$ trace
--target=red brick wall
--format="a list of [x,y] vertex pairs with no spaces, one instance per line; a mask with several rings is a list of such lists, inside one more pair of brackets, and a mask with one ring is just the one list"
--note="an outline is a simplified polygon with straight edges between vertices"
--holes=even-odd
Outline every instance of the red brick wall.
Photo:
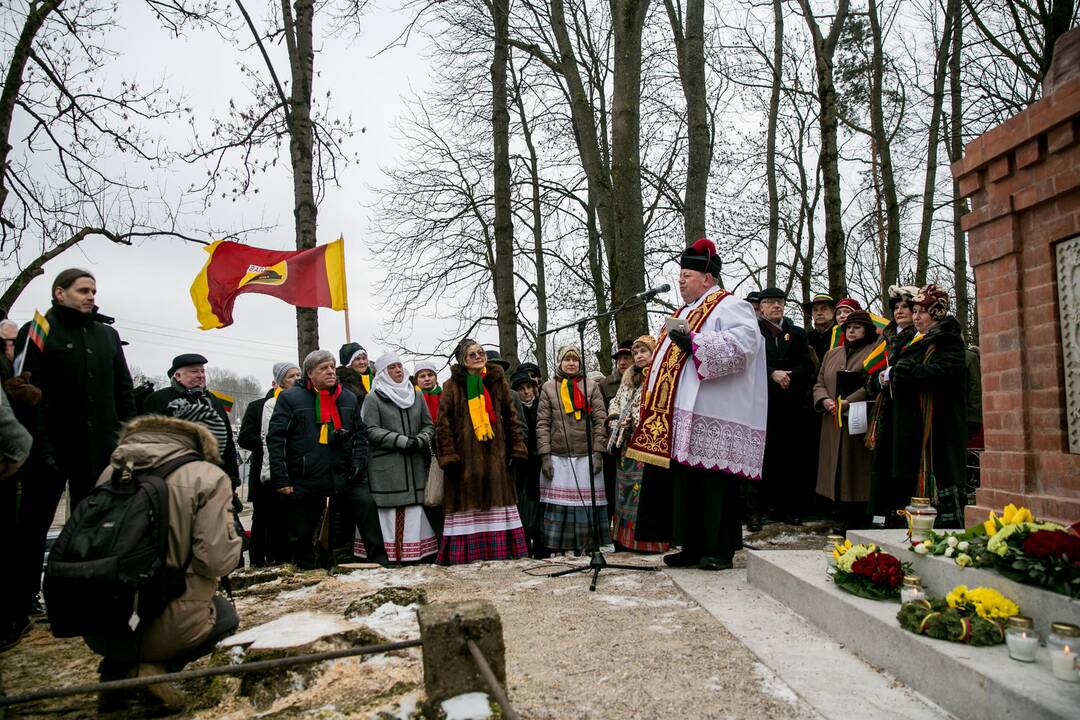
[[[976,506],[968,507],[967,522],[984,519],[988,511],[1012,502],[1030,507],[1036,516],[1068,522],[1080,519],[1080,455],[1068,452],[1063,366],[1054,245],[1080,233],[1080,76],[1068,75],[1038,103],[971,142],[965,149],[965,157],[951,167],[963,195],[970,198],[972,209],[963,219],[975,274],[980,333],[984,419],[986,445]],[[1080,64],[1080,53],[1070,51],[1054,61]],[[1072,51],[1080,50],[1075,36]]]

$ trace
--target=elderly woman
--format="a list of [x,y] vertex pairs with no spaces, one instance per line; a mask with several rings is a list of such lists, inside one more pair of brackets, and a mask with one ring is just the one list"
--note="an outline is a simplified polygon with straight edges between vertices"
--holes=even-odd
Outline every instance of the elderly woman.
[[[366,427],[370,454],[368,468],[371,494],[377,507],[383,542],[388,561],[392,563],[415,562],[438,551],[437,539],[423,509],[424,492],[430,461],[430,442],[434,432],[433,424],[426,405],[420,399],[421,394],[408,382],[400,357],[393,353],[386,353],[376,360],[371,392],[362,406],[361,415]],[[361,537],[357,534],[354,549],[354,555],[364,558],[368,556]]]
[[436,426],[436,457],[444,472],[444,529],[437,562],[445,565],[460,564],[483,560],[517,559],[527,555],[526,539],[516,505],[517,499],[509,461],[525,461],[528,454],[504,372],[497,364],[488,365],[484,348],[470,338],[460,343],[455,353],[457,363],[451,367],[451,377],[444,386]]
[[636,339],[631,346],[632,364],[623,374],[620,386],[613,399],[608,414],[609,434],[608,451],[619,456],[615,488],[614,541],[617,549],[625,549],[638,552],[661,553],[668,551],[668,543],[639,541],[634,538],[641,483],[644,466],[642,462],[626,458],[622,454],[633,432],[639,416],[646,373],[652,361],[656,343],[652,336],[645,335]]
[[965,344],[958,321],[948,314],[949,297],[941,288],[932,284],[921,289],[914,299],[913,320],[917,335],[898,352],[891,367],[880,373],[879,382],[884,386],[891,386],[896,406],[892,470],[893,483],[910,495],[931,498],[938,511],[938,526],[945,528],[962,527],[966,493],[964,487],[967,429]]
[[822,413],[816,493],[834,501],[837,513],[848,528],[857,528],[866,524],[872,454],[866,447],[863,435],[850,435],[842,420],[848,415],[849,403],[866,401],[864,362],[877,343],[876,328],[869,314],[862,311],[849,313],[839,330],[844,334],[844,344],[828,351],[823,359],[813,391],[814,409]]
[[[544,541],[547,549],[580,552],[595,549],[593,538],[592,492],[595,491],[599,516],[596,520],[601,546],[610,543],[601,453],[606,444],[605,423],[607,415],[599,385],[592,381],[587,381],[580,375],[582,356],[577,347],[565,346],[558,350],[555,377],[547,381],[541,389],[537,426],[537,450],[541,460],[540,500],[544,505]],[[592,434],[592,490],[590,484],[588,442],[587,432]]]
[[436,364],[430,361],[421,361],[416,364],[414,370],[414,378],[426,404],[431,418],[433,422],[437,420],[439,404],[441,397],[442,389],[438,382]]
[[876,368],[871,368],[866,386],[869,398],[876,398],[864,444],[873,452],[873,461],[870,479],[870,500],[868,510],[871,515],[884,517],[887,527],[900,527],[903,521],[895,511],[906,506],[910,498],[909,490],[892,482],[893,434],[896,423],[895,417],[898,407],[893,401],[893,393],[880,382],[881,374],[916,334],[912,312],[915,297],[920,289],[913,286],[890,286],[888,304],[892,320],[883,330],[882,334],[886,341],[886,355]]
[[540,460],[537,451],[536,429],[538,420],[539,400],[539,386],[529,371],[520,366],[511,378],[511,387],[521,401],[520,407],[523,411],[526,430],[526,443],[528,450],[528,460],[514,464],[514,471],[517,487],[519,513],[524,527],[529,548],[530,557],[542,559],[550,555],[543,544],[542,530],[543,516],[539,498],[539,480],[541,472]]

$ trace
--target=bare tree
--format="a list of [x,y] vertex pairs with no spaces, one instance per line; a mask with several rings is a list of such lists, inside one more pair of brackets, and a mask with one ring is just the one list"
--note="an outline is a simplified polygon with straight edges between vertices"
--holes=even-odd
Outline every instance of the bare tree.
[[517,364],[518,343],[516,306],[514,292],[514,243],[511,204],[511,172],[509,156],[509,128],[510,122],[507,93],[508,81],[509,47],[507,42],[509,15],[509,0],[491,0],[489,5],[494,35],[491,71],[491,106],[494,170],[494,264],[493,281],[497,312],[501,355],[513,366]]

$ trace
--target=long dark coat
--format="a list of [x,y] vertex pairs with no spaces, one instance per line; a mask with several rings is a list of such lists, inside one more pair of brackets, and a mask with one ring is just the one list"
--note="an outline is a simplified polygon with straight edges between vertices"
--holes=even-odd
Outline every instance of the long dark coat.
[[[893,393],[880,384],[880,370],[869,377],[866,385],[869,396],[876,399],[873,412],[877,419],[876,442],[873,452],[869,511],[871,515],[885,516],[888,524],[899,523],[895,515],[895,511],[906,506],[911,496],[907,484],[894,482],[892,472],[893,445],[894,441],[893,435],[897,422],[898,407],[893,400]],[[915,335],[914,327],[900,329],[891,323],[883,332],[887,342],[887,352],[890,363],[895,362],[903,348]]]
[[[232,425],[224,406],[218,398],[207,391],[207,396],[214,409],[224,421],[227,437],[226,446],[220,450],[221,462],[221,467],[231,479],[234,489],[240,486],[238,455],[233,434]],[[148,415],[152,414],[170,416],[169,404],[174,400],[184,397],[179,390],[171,386],[156,391],[147,397],[142,406],[142,415]]]
[[514,479],[509,468],[509,459],[528,460],[528,453],[505,374],[500,367],[489,364],[484,382],[498,420],[493,423],[494,440],[482,442],[477,439],[470,418],[467,402],[467,371],[460,365],[453,365],[450,379],[444,385],[436,431],[436,456],[444,472],[444,512],[451,513],[469,510],[486,510],[496,507],[515,506],[517,501]]
[[[893,434],[893,479],[914,494],[922,456],[924,420],[923,398],[932,398],[931,451],[932,470],[939,495],[944,491],[959,490],[962,509],[967,439],[966,374],[965,344],[957,321],[949,315],[932,328],[921,341],[908,344],[895,360],[891,379],[894,386],[894,401],[897,405],[896,422]],[[955,508],[939,508],[939,514],[947,514]]]
[[274,391],[272,389],[266,396],[250,402],[247,406],[235,439],[236,445],[250,452],[247,463],[249,483],[249,500],[253,500],[259,495],[260,481],[263,465],[265,461],[263,448],[264,444],[262,434],[262,421],[263,411],[267,400],[273,396]]
[[[846,422],[844,428],[838,428],[834,416],[822,409],[816,493],[835,501],[850,502],[865,502],[869,499],[872,452],[865,447],[864,435],[850,435]],[[838,371],[863,372],[863,361],[878,343],[874,337],[870,342],[852,352],[848,346],[840,346],[827,352],[821,366],[813,394],[814,405],[817,409],[825,399],[834,399],[838,396],[837,377]],[[851,403],[864,401],[868,398],[865,388],[861,386],[844,399]],[[846,403],[842,413],[847,417],[848,411]]]
[[[768,381],[768,408],[765,452],[763,462],[762,479],[778,491],[781,486],[808,490],[817,468],[806,468],[805,451],[812,446],[808,439],[807,427],[811,418],[809,396],[814,377],[810,348],[805,331],[785,317],[781,324],[782,332],[774,337],[767,320],[759,319],[759,329],[765,341]],[[791,371],[791,383],[786,391],[770,378],[774,370]]]
[[[400,408],[376,389],[368,396],[362,407],[361,416],[366,427],[369,446],[368,476],[372,497],[379,508],[393,508],[423,503],[430,458],[428,448],[434,433],[434,427],[426,404],[418,391],[413,405],[406,409]],[[409,437],[417,438],[423,445],[423,452],[406,452],[405,447]]]
[[342,433],[330,437],[328,444],[320,444],[319,439],[321,426],[316,415],[316,397],[314,391],[305,386],[297,385],[279,395],[270,421],[266,440],[271,472],[271,485],[276,489],[291,486],[297,497],[335,495],[358,483],[367,470],[368,447],[365,429],[356,396],[344,387],[336,401],[343,426]]
[[[35,436],[35,457],[47,462],[53,461],[67,477],[85,484],[88,491],[102,470],[108,466],[111,454],[116,447],[121,424],[135,416],[132,381],[118,334],[109,324],[113,321],[95,312],[87,314],[55,303],[45,315],[51,327],[42,353],[31,343],[22,369],[31,373],[31,383],[42,389],[42,399],[37,409],[40,414]],[[16,342],[17,352],[25,347],[29,323],[21,329]]]

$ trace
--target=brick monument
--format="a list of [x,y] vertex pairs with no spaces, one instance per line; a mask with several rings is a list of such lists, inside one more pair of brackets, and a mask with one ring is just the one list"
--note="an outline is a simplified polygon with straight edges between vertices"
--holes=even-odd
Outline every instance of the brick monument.
[[1080,521],[1080,29],[1073,29],[1057,41],[1052,69],[1044,83],[1042,100],[967,144],[964,157],[951,167],[963,197],[970,198],[971,211],[962,218],[963,229],[969,233],[970,260],[976,278],[986,450],[981,461],[981,482],[976,505],[967,508],[968,525],[1011,502],[1029,507],[1037,517],[1067,522]]

